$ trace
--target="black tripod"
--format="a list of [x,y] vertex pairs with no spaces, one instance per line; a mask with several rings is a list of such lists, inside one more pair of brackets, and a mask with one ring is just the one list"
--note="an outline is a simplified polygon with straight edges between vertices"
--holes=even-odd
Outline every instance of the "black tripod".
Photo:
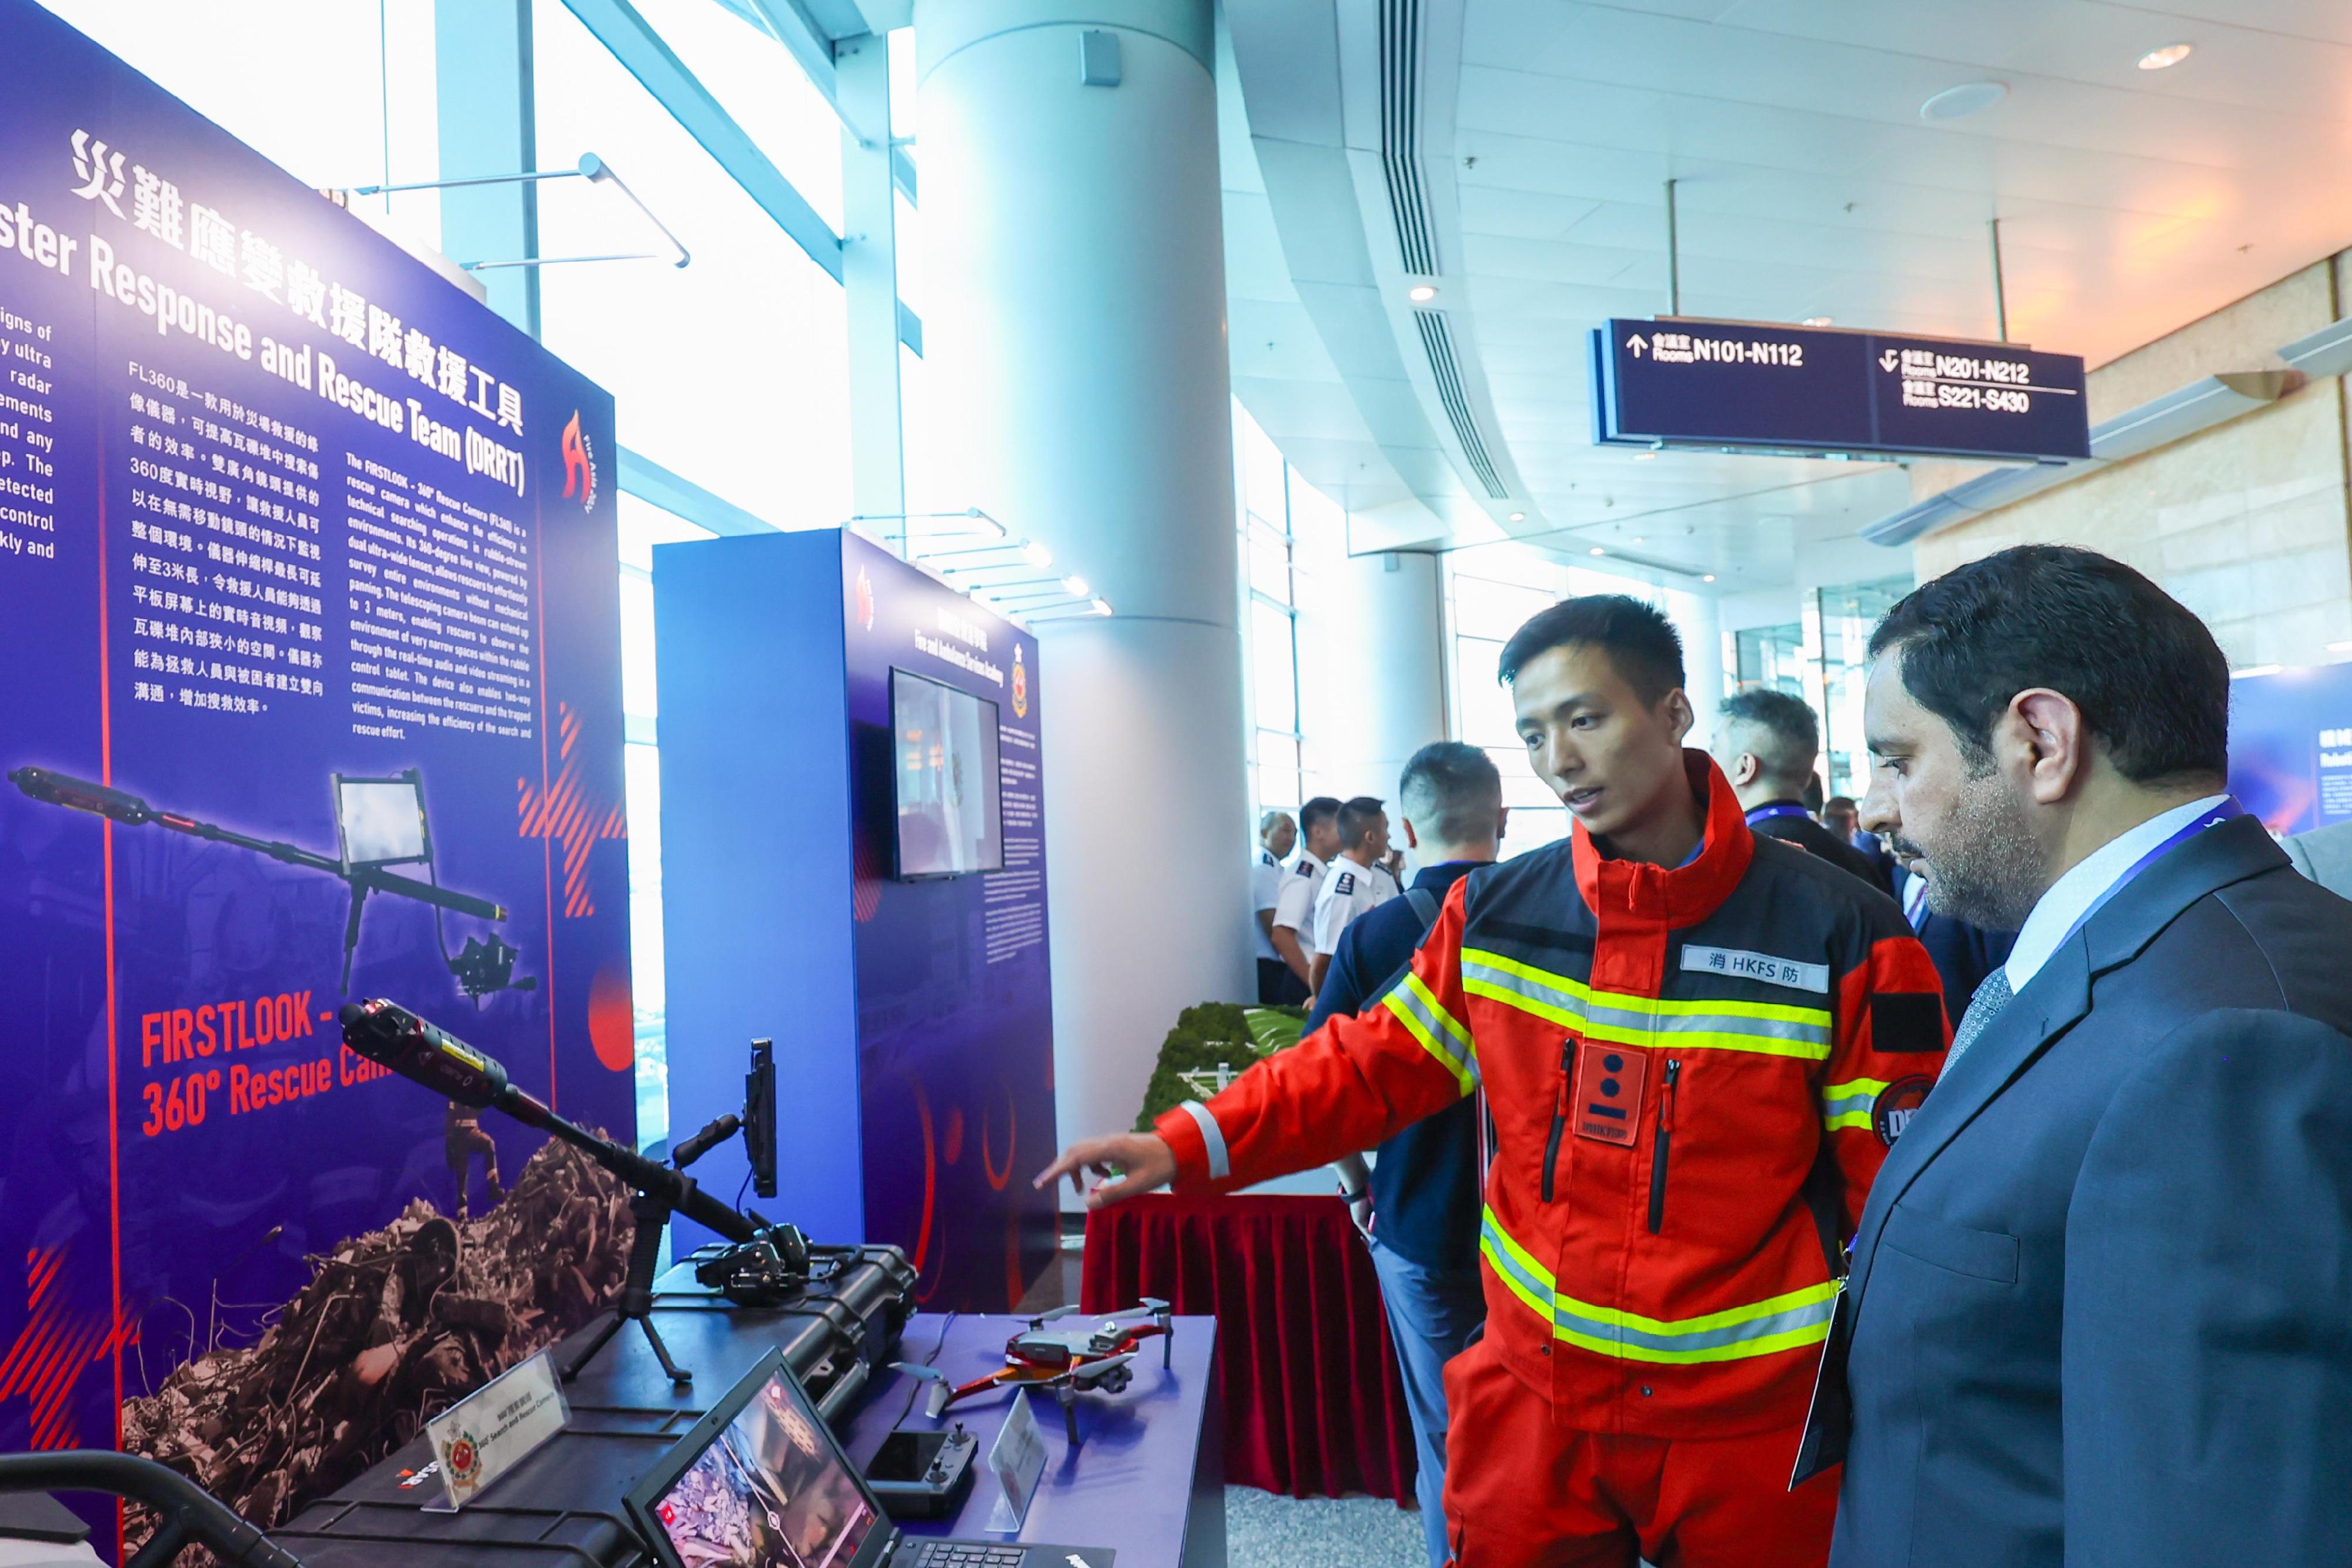
[[[626,1276],[611,1318],[562,1370],[562,1380],[569,1385],[628,1322],[637,1322],[663,1370],[676,1387],[690,1386],[693,1375],[675,1363],[653,1322],[654,1284],[662,1239],[675,1209],[682,1207],[709,1225],[705,1210],[710,1200],[699,1197],[695,1182],[682,1171],[711,1148],[733,1136],[740,1128],[740,1119],[730,1113],[715,1120],[674,1150],[674,1167],[664,1167],[640,1159],[639,1164],[667,1179],[639,1184],[629,1204],[635,1226]],[[713,1226],[739,1240],[728,1226]],[[743,1223],[732,1210],[723,1210],[730,1218]],[[636,1173],[621,1172],[634,1181]]]

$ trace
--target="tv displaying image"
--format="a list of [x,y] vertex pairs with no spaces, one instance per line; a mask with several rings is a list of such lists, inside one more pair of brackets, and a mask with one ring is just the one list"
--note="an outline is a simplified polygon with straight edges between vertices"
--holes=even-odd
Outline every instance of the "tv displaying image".
[[890,670],[898,875],[901,880],[1000,871],[1003,863],[1000,792],[998,705],[908,671]]

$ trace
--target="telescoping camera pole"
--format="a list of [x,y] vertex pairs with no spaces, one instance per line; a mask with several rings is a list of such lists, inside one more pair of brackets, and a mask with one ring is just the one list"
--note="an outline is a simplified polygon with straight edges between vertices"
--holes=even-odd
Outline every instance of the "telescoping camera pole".
[[[635,1228],[626,1278],[612,1318],[562,1372],[569,1383],[629,1320],[638,1322],[665,1373],[677,1387],[691,1385],[692,1374],[676,1365],[651,1319],[653,1286],[663,1232],[673,1214],[682,1214],[733,1242],[751,1242],[760,1231],[754,1221],[703,1191],[682,1169],[660,1164],[565,1119],[510,1082],[502,1064],[387,999],[345,1005],[340,1015],[346,1043],[355,1051],[463,1105],[496,1110],[571,1144],[630,1186]],[[727,1115],[679,1147],[677,1163],[681,1167],[734,1133],[738,1119]]]

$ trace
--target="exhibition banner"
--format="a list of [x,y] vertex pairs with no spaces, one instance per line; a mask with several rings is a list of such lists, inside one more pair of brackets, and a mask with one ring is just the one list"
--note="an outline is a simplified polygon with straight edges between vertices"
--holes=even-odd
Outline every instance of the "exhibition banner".
[[2230,789],[2275,834],[2294,834],[2352,819],[2352,663],[2282,670],[2269,674],[2242,676],[2231,682]]
[[[1040,742],[1043,705],[1036,639],[866,538],[843,531],[846,700],[856,800],[856,987],[866,1238],[900,1244],[919,1270],[918,1298],[929,1305],[975,1311],[1008,1311],[1055,1255],[1057,1195],[1034,1191],[1029,1179],[1055,1152]],[[935,771],[942,760],[932,737],[893,733],[892,673],[896,669],[971,695],[993,712],[998,777],[996,844],[970,873],[909,881],[906,842],[919,811],[910,780]],[[984,762],[964,759],[965,786],[978,800]]]
[[158,1453],[266,1527],[460,1395],[593,1312],[626,1249],[626,1212],[584,1161],[540,1158],[537,1134],[449,1106],[342,1049],[333,1016],[345,998],[387,995],[503,1061],[520,1084],[577,1122],[634,1134],[611,400],[458,288],[26,0],[0,2],[0,1449],[124,1445]]

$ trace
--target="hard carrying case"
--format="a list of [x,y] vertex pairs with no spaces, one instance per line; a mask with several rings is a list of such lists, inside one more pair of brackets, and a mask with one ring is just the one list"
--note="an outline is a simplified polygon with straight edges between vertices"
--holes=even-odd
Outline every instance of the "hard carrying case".
[[[457,1512],[450,1514],[424,1437],[268,1533],[310,1568],[635,1568],[656,1562],[628,1522],[620,1500],[640,1474],[686,1433],[772,1346],[778,1346],[837,1431],[846,1426],[876,1368],[892,1357],[913,1306],[915,1272],[896,1246],[812,1248],[815,1267],[833,1266],[793,1303],[774,1308],[739,1308],[697,1283],[691,1257],[657,1281],[655,1322],[678,1364],[694,1374],[690,1387],[676,1388],[659,1369],[642,1334],[617,1335],[565,1389],[571,1417],[560,1434]],[[601,1325],[593,1324],[553,1347],[558,1366]]]

